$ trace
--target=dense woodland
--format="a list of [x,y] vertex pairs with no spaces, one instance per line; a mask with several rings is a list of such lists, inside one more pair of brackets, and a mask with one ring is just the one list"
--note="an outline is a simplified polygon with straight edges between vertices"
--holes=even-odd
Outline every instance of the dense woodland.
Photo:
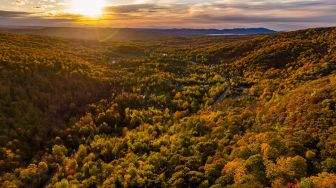
[[336,28],[325,28],[267,35],[243,36],[215,36],[167,39],[163,40],[122,42],[72,40],[48,37],[8,34],[0,34],[0,185],[5,188],[26,187],[70,188],[121,187],[265,187],[334,188],[336,184]]

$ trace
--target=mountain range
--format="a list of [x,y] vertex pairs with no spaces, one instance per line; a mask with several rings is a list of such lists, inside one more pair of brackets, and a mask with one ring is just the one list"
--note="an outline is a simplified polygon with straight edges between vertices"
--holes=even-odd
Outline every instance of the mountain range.
[[224,29],[168,29],[134,28],[86,28],[64,27],[4,27],[0,28],[0,32],[6,32],[19,34],[38,35],[50,36],[68,38],[73,39],[96,40],[104,40],[114,41],[119,40],[123,41],[128,40],[145,40],[178,37],[200,36],[209,35],[239,35],[262,34],[272,34],[277,32],[266,28],[246,28]]

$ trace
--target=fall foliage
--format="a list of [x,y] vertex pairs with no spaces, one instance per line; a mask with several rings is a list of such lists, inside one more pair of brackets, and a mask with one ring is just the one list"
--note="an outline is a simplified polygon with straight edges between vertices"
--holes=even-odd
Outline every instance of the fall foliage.
[[35,36],[0,34],[0,183],[1,187],[186,187],[298,187],[302,188],[325,187],[336,187],[336,73],[336,28],[324,28],[269,35],[242,37],[213,36],[169,39],[150,41],[116,42],[97,42]]

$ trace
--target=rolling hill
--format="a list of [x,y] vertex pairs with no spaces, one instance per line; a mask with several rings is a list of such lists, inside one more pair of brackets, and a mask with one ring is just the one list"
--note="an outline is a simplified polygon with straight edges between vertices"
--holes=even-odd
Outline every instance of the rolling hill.
[[336,66],[336,28],[320,28],[268,35],[236,36],[211,36],[177,37],[171,39],[125,42],[73,40],[52,37],[9,34],[0,34],[0,174],[0,184],[4,187],[215,187],[298,187],[307,188],[336,186]]
[[223,30],[215,29],[153,29],[119,28],[82,28],[60,27],[30,27],[8,28],[0,28],[0,32],[6,32],[20,34],[38,35],[60,37],[72,39],[92,40],[97,41],[118,41],[141,40],[147,40],[168,39],[176,37],[204,36],[209,35],[236,35],[259,34],[273,34],[277,32],[275,31],[264,28],[249,28],[227,29],[221,29]]

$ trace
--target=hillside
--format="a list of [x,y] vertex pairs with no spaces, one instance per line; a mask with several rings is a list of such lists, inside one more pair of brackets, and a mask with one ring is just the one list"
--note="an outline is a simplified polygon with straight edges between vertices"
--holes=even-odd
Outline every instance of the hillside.
[[0,32],[4,32],[18,34],[39,35],[57,37],[61,37],[71,39],[91,40],[96,41],[119,41],[142,40],[149,40],[168,39],[176,37],[190,37],[195,36],[218,35],[236,35],[259,34],[272,34],[277,32],[275,31],[264,28],[251,28],[229,29],[164,29],[158,29],[116,28],[82,28],[60,27],[36,27],[2,28],[0,26]]
[[296,187],[304,188],[322,187],[336,187],[336,28],[323,28],[268,35],[242,36],[207,36],[131,42],[120,42],[73,40],[49,37],[8,34],[0,34],[0,184],[4,187],[210,187]]

